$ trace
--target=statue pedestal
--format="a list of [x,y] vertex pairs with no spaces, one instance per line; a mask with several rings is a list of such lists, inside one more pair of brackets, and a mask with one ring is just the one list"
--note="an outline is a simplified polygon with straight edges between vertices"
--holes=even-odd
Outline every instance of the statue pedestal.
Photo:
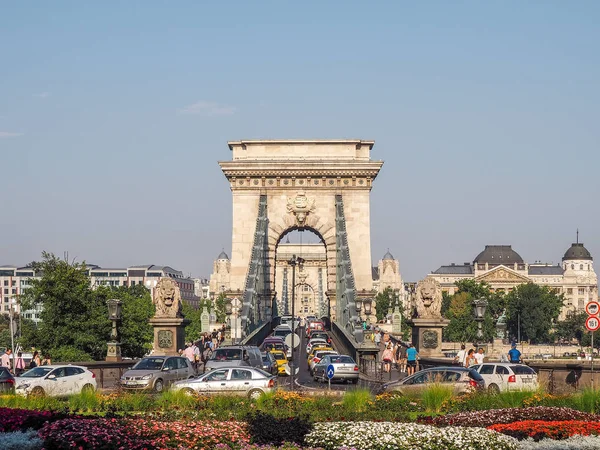
[[442,336],[442,331],[450,322],[449,320],[440,318],[415,318],[410,321],[412,328],[412,342],[421,357],[444,357],[443,353],[441,352]]
[[121,352],[121,344],[117,342],[108,342],[107,345],[107,355],[105,359],[106,361],[113,362],[120,362],[122,361]]
[[179,349],[185,349],[185,327],[191,322],[188,319],[176,317],[176,318],[155,317],[148,320],[154,329],[153,355],[162,356],[168,356],[177,355]]

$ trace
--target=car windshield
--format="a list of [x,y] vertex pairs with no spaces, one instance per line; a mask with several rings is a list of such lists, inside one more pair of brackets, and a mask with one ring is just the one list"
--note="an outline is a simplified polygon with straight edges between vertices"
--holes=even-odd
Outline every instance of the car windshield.
[[287,360],[287,359],[286,355],[282,352],[272,352],[273,355],[276,360]]
[[337,356],[330,356],[330,363],[335,364],[353,364],[355,363],[353,359],[351,357],[343,355],[338,355],[340,356],[335,355]]
[[53,370],[53,368],[47,367],[37,367],[32,369],[31,369],[20,376],[23,378],[37,378],[42,377],[46,375],[51,371]]
[[143,358],[137,363],[132,367],[132,370],[160,370],[165,360],[164,358]]
[[[254,368],[254,372],[261,375],[263,377],[268,378],[272,377],[272,375],[263,370],[259,368]],[[253,378],[255,378],[254,375]]]
[[210,359],[218,361],[237,361],[242,359],[242,353],[241,349],[234,349],[222,348],[216,350],[213,354]]

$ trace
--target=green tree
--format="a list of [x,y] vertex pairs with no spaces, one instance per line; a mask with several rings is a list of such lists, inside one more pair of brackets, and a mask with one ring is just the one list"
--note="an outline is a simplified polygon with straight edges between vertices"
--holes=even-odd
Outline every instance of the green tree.
[[556,322],[552,336],[554,340],[570,342],[574,339],[576,339],[579,345],[585,346],[590,345],[591,341],[590,335],[585,328],[585,322],[588,315],[584,312],[577,313],[569,313],[564,320]]
[[390,303],[389,296],[393,295],[393,291],[390,287],[386,287],[383,292],[378,293],[375,299],[376,317],[378,322],[386,318],[388,314]]
[[183,302],[183,313],[186,319],[191,320],[190,324],[186,326],[185,331],[186,341],[196,341],[202,336],[201,317],[204,308],[208,308],[208,306],[201,305],[198,309],[191,307],[187,302]]
[[219,323],[225,323],[227,318],[226,309],[225,305],[227,297],[223,291],[217,298],[215,302],[215,309],[216,321]]
[[550,331],[554,322],[558,317],[564,302],[563,295],[558,296],[552,288],[531,283],[527,283],[518,286],[512,291],[506,295],[507,315],[507,328],[511,336],[516,338],[520,329],[521,340],[536,343],[548,342],[550,338]]

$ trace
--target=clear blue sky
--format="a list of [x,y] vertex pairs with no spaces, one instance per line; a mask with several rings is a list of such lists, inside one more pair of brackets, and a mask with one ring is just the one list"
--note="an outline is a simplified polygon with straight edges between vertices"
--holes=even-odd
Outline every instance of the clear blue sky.
[[374,264],[388,249],[399,259],[405,280],[417,280],[444,263],[471,261],[486,244],[511,244],[527,260],[558,262],[580,228],[580,236],[594,256],[600,257],[599,209],[600,3],[595,1],[431,2],[72,2],[3,2],[0,11],[0,145],[3,192],[0,215],[0,264],[23,264],[38,258],[43,249],[105,266],[151,263],[169,265],[197,276],[208,276],[221,247],[231,251],[231,192],[216,162],[230,158],[227,140],[261,138],[359,138],[376,140],[371,157],[386,161],[372,191],[372,247]]

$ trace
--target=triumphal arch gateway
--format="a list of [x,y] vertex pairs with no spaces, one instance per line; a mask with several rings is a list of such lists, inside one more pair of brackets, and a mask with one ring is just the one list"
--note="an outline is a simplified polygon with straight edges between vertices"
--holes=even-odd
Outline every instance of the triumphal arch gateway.
[[280,266],[275,263],[277,248],[283,237],[292,230],[310,230],[317,234],[324,244],[326,273],[323,289],[327,299],[332,320],[341,321],[346,328],[354,328],[361,307],[356,308],[356,300],[362,297],[373,297],[373,287],[370,239],[370,190],[384,162],[371,160],[370,153],[375,141],[353,140],[271,140],[233,141],[228,143],[232,156],[232,160],[219,162],[223,172],[230,184],[233,200],[232,252],[230,261],[228,294],[243,298],[242,320],[249,331],[251,324],[258,324],[273,313],[277,298],[275,279],[283,274],[276,273]]

